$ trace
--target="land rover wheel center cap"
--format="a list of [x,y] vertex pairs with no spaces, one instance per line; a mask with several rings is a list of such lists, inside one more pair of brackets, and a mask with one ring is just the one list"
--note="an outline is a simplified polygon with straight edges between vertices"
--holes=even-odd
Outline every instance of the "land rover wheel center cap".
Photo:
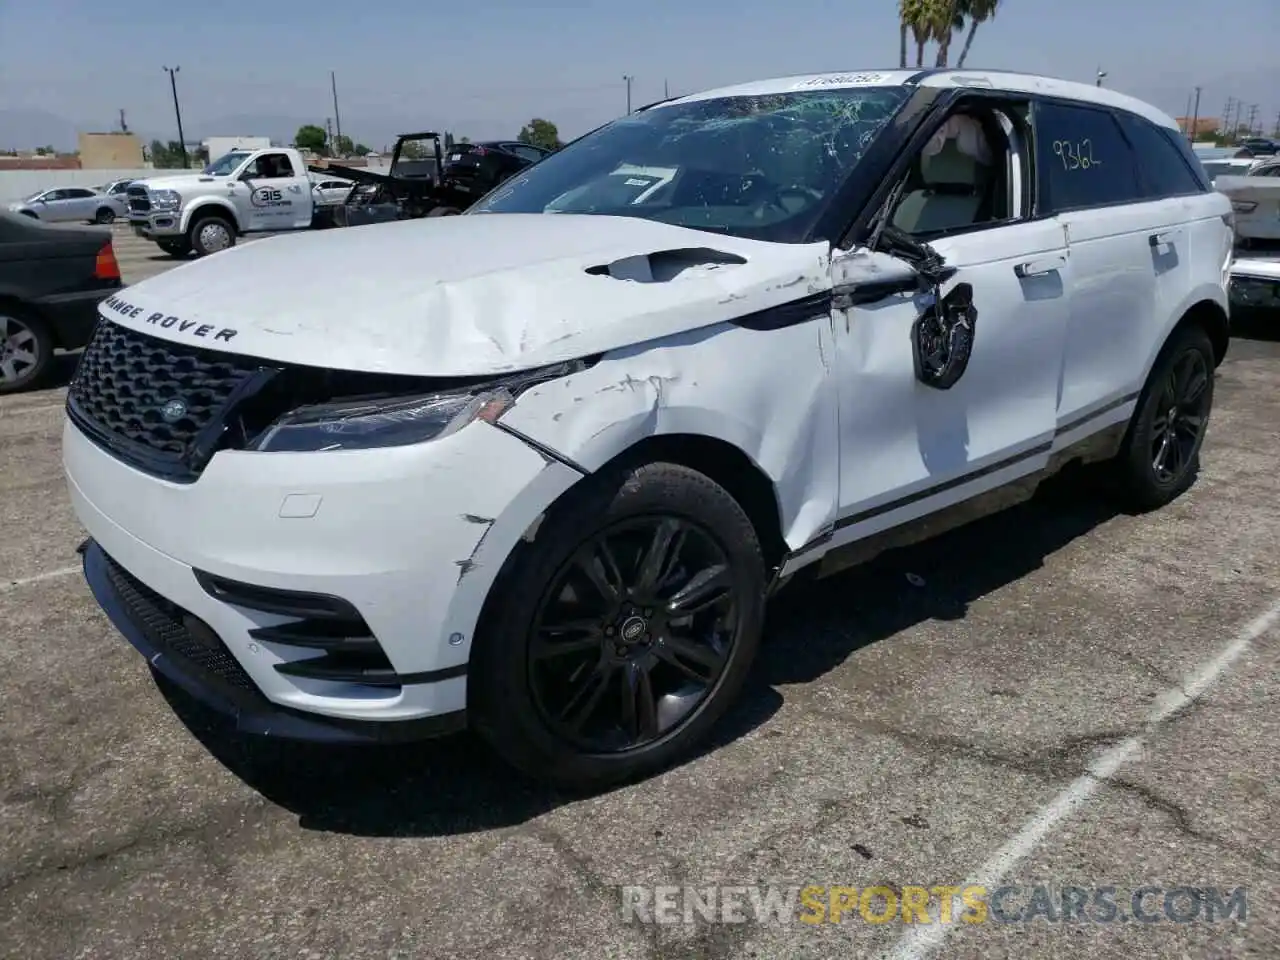
[[638,616],[631,616],[624,621],[619,631],[622,641],[627,644],[635,644],[641,642],[647,637],[648,629],[647,621],[643,618]]

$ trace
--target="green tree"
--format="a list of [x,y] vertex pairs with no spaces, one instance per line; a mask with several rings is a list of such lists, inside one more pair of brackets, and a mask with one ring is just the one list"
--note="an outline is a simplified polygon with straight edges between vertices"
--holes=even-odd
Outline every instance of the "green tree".
[[335,138],[335,142],[336,152],[338,156],[351,156],[357,152],[356,146],[351,138],[346,135],[342,135]]
[[299,128],[295,136],[295,144],[298,149],[308,150],[321,155],[327,155],[327,142],[328,138],[325,129],[315,124],[307,124]]
[[403,142],[400,147],[400,156],[403,159],[416,160],[425,158],[425,151],[421,144],[415,140],[409,140]]
[[174,169],[183,167],[183,153],[181,144],[176,141],[169,141],[166,145],[157,139],[150,142],[149,151],[152,166],[158,169]]
[[966,61],[977,29],[980,24],[994,19],[1000,0],[968,0],[966,13],[968,20],[968,28],[964,44],[956,64],[956,68],[962,68]]
[[535,118],[522,128],[517,137],[517,141],[551,150],[555,150],[563,146],[559,138],[556,125],[547,120],[540,118]]
[[363,156],[371,152],[371,149],[362,143],[356,143],[354,147],[354,154],[358,156]]

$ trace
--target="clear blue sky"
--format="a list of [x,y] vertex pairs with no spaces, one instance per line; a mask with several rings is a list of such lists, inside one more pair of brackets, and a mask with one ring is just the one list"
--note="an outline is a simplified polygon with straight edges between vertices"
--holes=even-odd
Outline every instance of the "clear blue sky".
[[[377,147],[401,128],[441,127],[477,138],[512,135],[533,115],[546,116],[571,137],[626,110],[624,74],[633,74],[636,105],[661,97],[665,78],[674,93],[763,76],[894,65],[897,58],[896,0],[783,0],[602,2],[554,0],[533,4],[503,0],[342,2],[206,3],[171,0],[0,0],[0,117],[45,113],[81,126],[109,129],[124,106],[131,128],[172,137],[172,104],[163,65],[178,64],[184,123],[190,135],[276,133],[246,129],[209,129],[230,118],[322,121],[331,114],[329,69],[337,70],[343,130]],[[1228,95],[1259,103],[1268,131],[1280,110],[1280,0],[1221,0],[1217,3],[1145,0],[1005,0],[995,21],[980,27],[968,66],[1002,66],[1091,81],[1099,64],[1109,73],[1106,83],[1181,115],[1191,86],[1204,85],[1200,115],[1220,115]],[[19,132],[0,129],[0,142]]]

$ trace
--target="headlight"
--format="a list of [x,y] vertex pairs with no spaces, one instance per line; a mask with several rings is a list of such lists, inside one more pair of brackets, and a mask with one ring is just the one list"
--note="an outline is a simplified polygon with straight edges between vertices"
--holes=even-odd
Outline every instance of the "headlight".
[[283,417],[266,430],[252,448],[261,452],[307,452],[357,450],[415,444],[448,436],[477,419],[494,422],[515,400],[507,389],[500,387],[492,390],[438,394],[408,398],[330,403],[301,408]]
[[181,196],[177,191],[171,190],[156,190],[149,192],[152,208],[156,210],[174,210],[180,207],[182,200]]

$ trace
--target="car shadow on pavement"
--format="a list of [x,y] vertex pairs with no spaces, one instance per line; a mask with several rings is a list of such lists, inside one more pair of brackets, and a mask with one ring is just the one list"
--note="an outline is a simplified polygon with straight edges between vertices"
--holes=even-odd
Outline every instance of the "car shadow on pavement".
[[[970,603],[1040,567],[1048,556],[1118,513],[1097,491],[1095,472],[1070,469],[1043,485],[1033,500],[922,544],[887,553],[864,566],[825,580],[795,584],[782,592],[769,611],[765,641],[746,693],[698,754],[703,757],[765,724],[782,706],[786,685],[813,681],[841,664],[858,650],[926,620],[956,620],[964,617]],[[470,734],[408,746],[335,748],[241,736],[178,690],[161,681],[160,689],[183,722],[217,760],[254,790],[298,816],[303,829],[378,837],[455,835],[522,823],[579,797],[531,781],[513,772]]]

